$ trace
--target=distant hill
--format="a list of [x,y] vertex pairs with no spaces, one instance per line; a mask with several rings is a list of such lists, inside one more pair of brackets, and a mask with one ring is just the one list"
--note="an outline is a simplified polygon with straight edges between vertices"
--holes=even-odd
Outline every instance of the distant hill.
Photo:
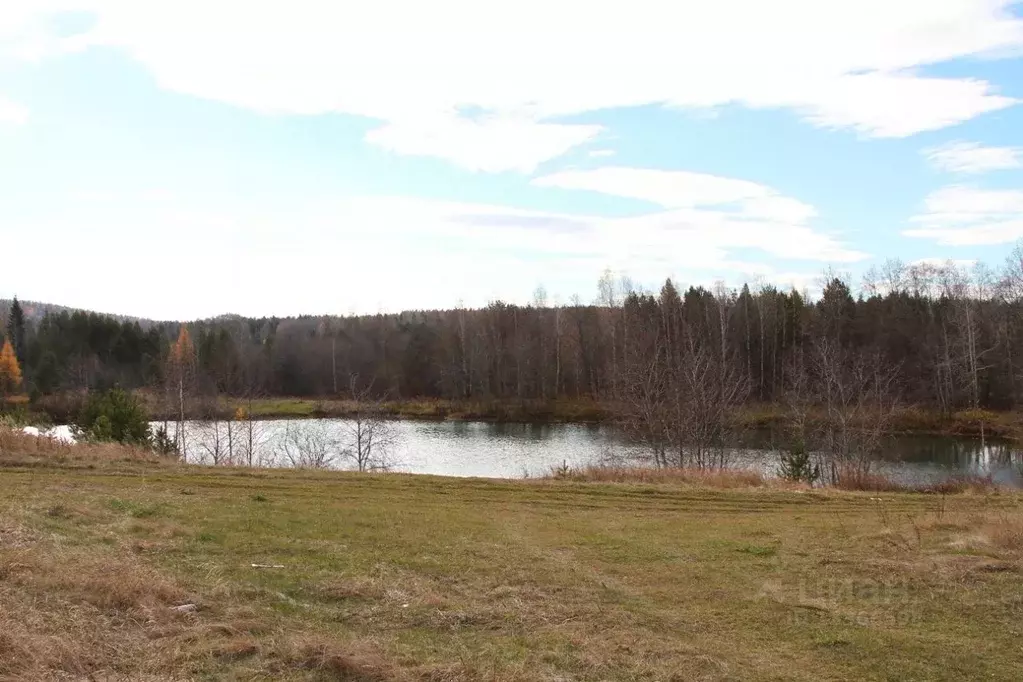
[[[27,320],[31,323],[36,323],[49,314],[81,312],[100,315],[122,322],[138,322],[143,329],[147,329],[155,325],[179,324],[180,320],[160,320],[72,307],[57,304],[19,299]],[[186,322],[198,322],[219,323],[244,321],[249,319],[237,314],[229,313],[203,320],[186,320]],[[0,299],[0,335],[6,325],[13,299]]]
[[[151,324],[156,324],[156,321],[143,318],[85,310],[56,304],[18,299],[28,322],[37,322],[48,314],[65,312],[72,313],[80,310],[87,313],[93,312],[122,321],[137,321],[144,327]],[[0,299],[0,327],[6,325],[13,299]]]

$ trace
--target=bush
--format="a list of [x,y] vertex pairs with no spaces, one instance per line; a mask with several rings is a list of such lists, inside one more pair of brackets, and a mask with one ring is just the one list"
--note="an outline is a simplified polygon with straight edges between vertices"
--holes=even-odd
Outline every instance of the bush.
[[0,399],[0,426],[5,426],[12,429],[20,429],[26,426],[34,426],[43,427],[48,426],[50,422],[46,415],[37,414],[27,409],[25,405],[21,403],[5,403]]
[[85,407],[86,395],[79,392],[67,392],[53,395],[44,395],[34,402],[33,406],[36,410],[46,414],[52,423],[59,424],[72,424]]
[[100,394],[91,394],[73,425],[76,437],[96,441],[112,441],[124,444],[150,445],[150,432],[147,414],[139,402],[131,395],[120,389],[112,389]]

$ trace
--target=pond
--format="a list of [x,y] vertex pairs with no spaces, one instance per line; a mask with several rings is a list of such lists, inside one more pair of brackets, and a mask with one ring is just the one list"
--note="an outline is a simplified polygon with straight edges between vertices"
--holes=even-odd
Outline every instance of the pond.
[[[624,440],[609,426],[574,424],[506,424],[448,421],[388,421],[387,426],[392,442],[385,454],[391,470],[411,473],[502,478],[541,477],[560,465],[578,467],[615,459],[619,461],[646,455],[644,450]],[[876,470],[900,482],[916,484],[929,483],[966,474],[991,475],[998,483],[1019,487],[1023,484],[1023,451],[1014,443],[955,437],[917,436],[893,436],[888,439],[883,458],[878,461]],[[310,441],[332,437],[334,444],[349,440],[352,422],[338,419],[253,422],[253,462],[271,466],[288,466],[284,443],[298,435]],[[216,429],[210,424],[186,423],[186,457],[193,462],[227,461],[231,450],[235,462],[247,463],[245,422],[235,422],[229,439],[224,421]],[[772,476],[777,470],[778,455],[771,432],[762,431],[748,434],[746,447],[729,452],[729,466],[758,469]],[[331,467],[353,468],[351,463],[335,456],[341,446],[325,447]],[[168,427],[173,436],[173,422]]]

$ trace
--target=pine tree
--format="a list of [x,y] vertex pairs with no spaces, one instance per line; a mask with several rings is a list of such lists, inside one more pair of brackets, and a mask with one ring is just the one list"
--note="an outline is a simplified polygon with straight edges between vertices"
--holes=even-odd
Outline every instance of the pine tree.
[[0,349],[0,395],[6,396],[13,393],[17,392],[21,385],[22,381],[22,376],[20,366],[12,345],[10,339],[6,339]]
[[13,344],[14,353],[20,362],[24,362],[26,349],[26,326],[24,312],[16,296],[12,304],[9,315],[7,325],[7,337]]

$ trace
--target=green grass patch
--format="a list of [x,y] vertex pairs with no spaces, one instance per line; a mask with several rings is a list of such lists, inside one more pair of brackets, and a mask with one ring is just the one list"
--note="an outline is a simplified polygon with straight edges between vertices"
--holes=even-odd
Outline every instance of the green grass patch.
[[109,501],[108,505],[110,509],[116,512],[124,513],[132,517],[138,519],[155,517],[163,514],[166,510],[166,506],[162,504],[139,503],[115,498]]
[[773,546],[766,546],[750,544],[746,544],[738,548],[736,551],[758,557],[771,557],[777,555],[777,548]]
[[781,490],[553,481],[491,481],[419,476],[165,466],[124,470],[99,465],[96,469],[0,470],[0,621],[1,643],[18,656],[0,657],[1,674],[13,679],[99,678],[113,671],[125,679],[430,680],[516,682],[532,680],[1016,680],[1023,658],[1018,642],[1023,551],[1020,495],[1006,493],[950,495],[885,494],[889,520],[883,523],[869,494],[823,491],[812,495]]

